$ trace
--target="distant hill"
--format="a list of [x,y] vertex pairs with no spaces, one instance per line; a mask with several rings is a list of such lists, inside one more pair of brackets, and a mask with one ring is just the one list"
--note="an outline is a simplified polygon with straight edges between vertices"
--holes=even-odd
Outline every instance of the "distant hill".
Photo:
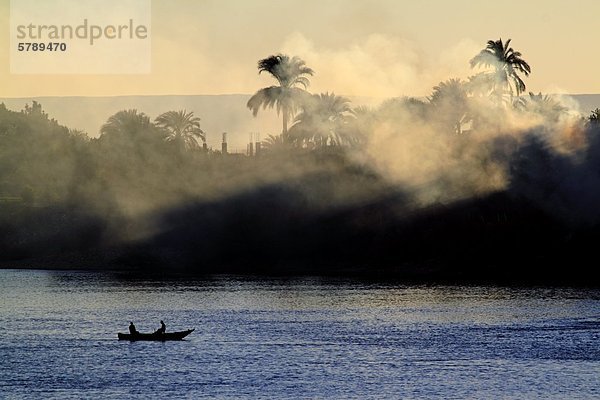
[[569,95],[576,100],[579,105],[580,110],[579,111],[586,115],[590,115],[591,111],[597,108],[600,108],[600,94],[574,94],[576,95]]
[[[230,152],[244,152],[251,132],[260,134],[262,140],[270,134],[278,134],[281,130],[281,120],[273,109],[259,113],[256,119],[246,107],[250,94],[232,94],[228,95],[192,95],[95,97],[48,97],[4,98],[0,99],[10,110],[21,110],[26,103],[30,103],[34,100],[42,104],[43,108],[49,115],[70,128],[83,130],[93,137],[98,136],[100,128],[109,116],[121,110],[134,108],[147,114],[153,119],[164,111],[185,109],[193,112],[202,119],[201,127],[207,134],[207,141],[209,146],[219,150],[222,132],[227,132]],[[593,108],[600,107],[600,94],[579,94],[570,96],[579,104],[579,111],[587,116]],[[353,105],[367,105],[372,106],[377,104],[382,100],[366,97],[351,97]]]

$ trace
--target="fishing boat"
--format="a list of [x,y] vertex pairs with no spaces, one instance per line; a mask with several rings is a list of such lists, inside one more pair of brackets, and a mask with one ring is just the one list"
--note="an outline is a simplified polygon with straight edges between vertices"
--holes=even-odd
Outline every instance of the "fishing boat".
[[136,333],[134,334],[118,333],[118,340],[141,341],[170,341],[181,340],[187,336],[196,329],[190,329],[184,331],[160,333],[161,332],[149,333]]

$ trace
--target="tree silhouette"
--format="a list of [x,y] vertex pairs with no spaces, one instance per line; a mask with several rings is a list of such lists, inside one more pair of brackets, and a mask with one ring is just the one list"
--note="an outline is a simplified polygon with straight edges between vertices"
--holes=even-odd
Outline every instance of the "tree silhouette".
[[21,112],[26,115],[32,116],[36,115],[41,117],[45,119],[49,118],[47,113],[42,109],[42,105],[36,101],[34,99],[31,106],[27,103],[24,108]]
[[128,174],[135,174],[134,168],[130,168],[131,165],[141,166],[144,163],[132,162],[133,158],[139,158],[145,160],[145,162],[152,162],[158,159],[156,155],[160,154],[164,149],[164,142],[159,130],[150,120],[147,115],[134,109],[120,111],[109,117],[106,123],[102,125],[100,130],[101,134],[98,139],[99,145],[102,150],[103,156],[114,161],[108,162],[118,166],[119,171],[127,171]]
[[129,136],[131,137],[136,136],[152,128],[153,126],[148,116],[143,113],[138,113],[136,109],[126,110],[120,111],[109,117],[106,123],[102,125],[100,131],[102,135],[113,136]]
[[346,129],[350,120],[354,118],[354,113],[350,105],[350,101],[348,98],[337,96],[333,93],[323,93],[318,95],[312,95],[309,101],[304,104],[302,112],[296,117],[294,125],[290,128],[289,135],[293,142],[302,147],[306,147],[310,145],[319,146],[352,144],[354,141],[351,136],[350,131]]
[[350,144],[353,146],[360,146],[366,143],[371,133],[374,129],[374,126],[377,120],[377,115],[374,110],[366,106],[359,106],[352,109],[354,118],[348,121],[348,125],[344,127],[343,132],[347,134],[350,140]]
[[545,119],[557,122],[563,114],[567,112],[568,109],[561,104],[554,98],[548,95],[543,95],[540,91],[537,95],[532,92],[529,92],[529,97],[523,97],[518,99],[515,103],[515,107],[519,110],[538,114],[544,117]]
[[84,130],[78,129],[69,129],[68,132],[71,137],[75,137],[84,141],[90,141],[90,138]]
[[592,110],[590,115],[588,118],[591,124],[596,125],[600,125],[600,108],[596,108],[595,110]]
[[[256,116],[260,108],[273,108],[275,105],[278,115],[282,113],[283,123],[282,134],[286,135],[288,130],[288,121],[293,115],[301,102],[308,94],[305,89],[309,86],[309,81],[307,75],[313,75],[314,71],[306,66],[304,61],[295,56],[291,58],[283,53],[259,60],[258,65],[259,74],[263,72],[267,72],[278,81],[279,86],[272,86],[261,89],[254,94],[248,101],[247,106],[252,111],[254,116]],[[304,89],[300,88],[301,85]]]
[[526,85],[519,75],[521,72],[527,77],[531,71],[529,64],[521,58],[522,54],[509,47],[511,38],[505,43],[500,39],[496,41],[489,40],[486,47],[470,61],[471,67],[481,66],[494,68],[494,77],[492,91],[500,96],[504,93],[499,91],[499,87],[504,91],[508,88],[509,93],[513,96],[513,84],[518,97],[526,89]]
[[382,102],[378,108],[377,113],[379,117],[385,120],[397,121],[402,120],[404,115],[408,113],[412,118],[420,120],[426,120],[428,116],[428,104],[420,99],[412,97],[404,97],[398,97],[390,98]]
[[155,125],[164,130],[167,135],[165,140],[173,142],[187,150],[200,148],[199,139],[205,144],[205,134],[200,128],[200,118],[194,116],[193,112],[187,113],[185,109],[180,111],[169,111],[162,114],[155,119]]
[[283,153],[292,150],[293,146],[289,139],[285,138],[282,134],[276,135],[269,134],[267,138],[262,141],[261,146],[262,144],[261,151],[267,154]]
[[427,97],[433,109],[432,117],[439,122],[445,127],[458,134],[462,133],[462,124],[468,121],[468,110],[469,106],[468,102],[467,91],[464,83],[459,79],[450,79],[440,83],[433,88],[432,96]]

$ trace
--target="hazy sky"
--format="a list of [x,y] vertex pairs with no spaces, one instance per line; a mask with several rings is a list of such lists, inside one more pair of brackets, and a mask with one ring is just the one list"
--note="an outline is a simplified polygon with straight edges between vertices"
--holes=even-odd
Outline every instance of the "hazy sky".
[[267,77],[257,75],[256,61],[278,51],[300,56],[316,71],[310,90],[316,92],[333,91],[337,94],[385,97],[428,94],[432,86],[449,77],[465,78],[471,73],[467,61],[483,47],[488,39],[512,38],[514,46],[532,66],[533,72],[526,82],[528,89],[537,92],[600,93],[600,53],[598,49],[600,0],[506,0],[502,1],[440,0],[153,0],[152,5],[152,73],[143,75],[13,75],[9,71],[8,46],[9,0],[0,1],[0,97],[82,95],[86,96],[111,95],[251,93],[273,82]]

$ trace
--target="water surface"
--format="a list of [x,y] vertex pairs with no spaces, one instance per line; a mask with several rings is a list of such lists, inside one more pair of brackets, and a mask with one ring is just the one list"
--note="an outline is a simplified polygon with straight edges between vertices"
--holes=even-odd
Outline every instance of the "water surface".
[[[127,280],[101,273],[0,270],[0,398],[126,398],[177,397],[200,398],[535,398],[585,399],[600,398],[600,291],[591,289],[511,288],[443,286],[433,287],[318,279],[252,279],[233,277],[188,281]],[[157,329],[162,318],[170,331],[197,328],[184,342],[118,342],[116,332],[127,332],[128,321],[134,321],[139,331],[148,332]]]

